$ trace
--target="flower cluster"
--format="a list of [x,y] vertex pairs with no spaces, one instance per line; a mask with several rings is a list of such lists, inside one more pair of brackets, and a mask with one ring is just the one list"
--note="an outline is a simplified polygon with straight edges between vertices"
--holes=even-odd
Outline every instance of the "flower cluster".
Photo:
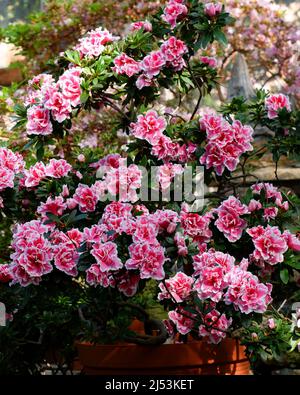
[[268,117],[269,119],[273,119],[278,117],[278,112],[283,109],[285,109],[290,112],[291,110],[291,105],[289,99],[286,95],[282,94],[273,94],[268,97],[265,101],[265,105],[267,112]]
[[[25,164],[22,156],[18,153],[13,153],[10,149],[0,147],[0,192],[7,188],[13,188],[14,184],[15,176],[18,174],[23,172]],[[1,207],[1,201],[0,204]]]
[[205,114],[200,121],[200,126],[201,130],[206,132],[207,140],[207,144],[205,147],[205,152],[200,159],[200,163],[205,165],[207,169],[213,167],[218,175],[222,175],[226,167],[230,171],[234,171],[238,164],[240,156],[245,152],[253,150],[251,143],[253,140],[253,129],[249,126],[242,125],[240,121],[234,121],[231,125],[220,116],[218,116],[211,114]]
[[113,36],[107,29],[103,29],[100,27],[96,29],[89,31],[86,36],[80,39],[78,44],[73,48],[78,51],[82,57],[87,57],[91,58],[100,56],[100,54],[105,50],[105,45],[114,41],[118,39],[118,37]]
[[32,80],[31,87],[27,101],[31,104],[27,111],[27,122],[26,129],[28,135],[48,135],[52,133],[53,129],[52,119],[57,122],[61,123],[71,117],[72,109],[80,105],[81,87],[81,69],[77,66],[65,71],[59,78],[56,83],[51,76],[49,77],[44,74]]
[[72,169],[72,167],[66,160],[62,159],[57,160],[52,158],[46,166],[43,162],[38,162],[30,167],[27,171],[27,169],[24,170],[24,176],[21,180],[21,184],[25,186],[26,188],[30,188],[38,186],[42,180],[48,177],[50,178],[54,178],[58,179],[67,176]]

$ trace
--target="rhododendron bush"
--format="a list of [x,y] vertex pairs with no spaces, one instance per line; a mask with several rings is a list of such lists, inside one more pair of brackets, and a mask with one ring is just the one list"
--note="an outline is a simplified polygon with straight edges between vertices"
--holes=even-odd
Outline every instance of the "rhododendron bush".
[[[259,92],[254,102],[246,103],[240,98],[223,107],[220,113],[210,112],[199,115],[201,97],[210,92],[217,82],[217,75],[211,60],[205,56],[200,63],[194,57],[195,52],[205,48],[217,40],[224,44],[223,28],[233,21],[220,3],[170,0],[158,14],[148,20],[133,24],[128,35],[120,39],[101,26],[88,32],[73,49],[66,52],[56,61],[60,68],[59,75],[42,74],[32,78],[23,106],[17,107],[18,127],[25,127],[28,138],[27,149],[36,154],[36,163],[26,164],[26,154],[15,153],[6,147],[0,149],[0,214],[11,225],[11,239],[0,272],[3,293],[27,293],[49,292],[55,306],[67,303],[73,339],[81,334],[84,338],[100,342],[109,342],[121,339],[145,343],[147,339],[140,336],[135,339],[128,327],[143,303],[139,297],[151,283],[156,285],[152,296],[166,309],[164,325],[156,323],[160,332],[159,341],[165,341],[169,337],[183,342],[192,337],[216,344],[243,329],[247,338],[249,325],[260,324],[265,316],[274,310],[272,326],[279,319],[275,309],[298,290],[300,240],[298,236],[297,198],[268,183],[259,181],[246,190],[245,162],[250,158],[256,159],[260,149],[255,146],[254,128],[257,124],[273,128],[281,140],[297,134],[300,113],[293,109],[287,96]],[[118,114],[119,126],[128,139],[128,144],[120,151],[101,158],[96,152],[87,157],[80,155],[76,159],[46,158],[44,150],[46,144],[58,145],[69,132],[72,122],[81,111],[87,111],[100,106],[110,108]],[[163,111],[154,104],[163,87],[171,88],[187,95],[195,88],[199,90],[200,99],[187,120],[173,110]],[[200,166],[203,170],[205,183],[208,187],[218,185],[217,194],[207,195],[202,208],[192,203],[199,203],[198,197],[177,199],[178,181],[189,167],[195,173]],[[23,310],[18,298],[17,306],[10,299],[8,304],[13,326]],[[280,346],[285,352],[300,342],[291,325],[289,342],[281,341]],[[41,329],[41,344],[45,344],[48,334],[47,325]],[[154,167],[156,171],[151,180],[147,176]],[[232,182],[241,179],[240,189]]]

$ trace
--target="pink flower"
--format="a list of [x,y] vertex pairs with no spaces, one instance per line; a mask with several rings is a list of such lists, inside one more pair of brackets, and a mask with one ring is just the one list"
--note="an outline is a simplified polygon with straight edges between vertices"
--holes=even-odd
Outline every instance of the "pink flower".
[[215,58],[206,56],[201,56],[200,58],[200,62],[205,64],[212,68],[216,68],[217,66],[217,60]]
[[265,101],[265,106],[268,113],[268,115],[267,113],[269,119],[273,119],[278,117],[278,112],[284,108],[288,111],[290,112],[291,110],[291,105],[289,99],[286,95],[282,94],[276,94],[269,96]]
[[255,250],[253,254],[254,258],[258,260],[262,259],[266,262],[272,265],[279,263],[284,261],[284,256],[283,254],[287,251],[288,247],[287,243],[277,226],[272,228],[269,224],[266,228],[261,227],[253,228],[248,229],[247,232],[252,238],[253,243],[255,247]]
[[96,195],[92,188],[88,186],[83,184],[79,184],[77,188],[73,197],[73,199],[79,206],[79,208],[82,213],[90,212],[94,212],[95,211],[98,200]]
[[133,32],[142,29],[145,31],[150,32],[152,31],[152,24],[148,21],[139,21],[132,23],[130,26],[130,31]]
[[242,204],[239,200],[232,196],[225,200],[221,205],[216,211],[218,215],[218,219],[214,222],[219,231],[223,233],[226,238],[231,242],[235,242],[241,238],[243,231],[247,226],[247,221],[241,218],[240,219],[240,215],[247,214],[248,210],[247,206]]
[[222,339],[226,338],[226,332],[229,328],[232,323],[232,318],[227,319],[226,315],[221,313],[214,309],[204,316],[204,324],[199,326],[199,336],[207,337],[209,343],[218,344]]
[[287,230],[283,232],[283,236],[287,243],[289,249],[293,250],[294,251],[300,251],[300,240],[296,235],[292,234]]
[[4,167],[14,172],[15,174],[22,173],[24,169],[25,163],[21,154],[17,153],[18,152],[15,153],[9,149],[1,147],[0,148],[0,167],[2,168]]
[[80,39],[78,45],[73,49],[78,50],[81,56],[94,57],[98,57],[104,50],[106,44],[117,40],[117,37],[114,37],[109,31],[105,29],[103,30],[101,26],[99,28],[89,31],[86,36]]
[[189,333],[192,329],[195,321],[193,319],[194,316],[190,313],[182,310],[182,314],[180,310],[173,310],[175,311],[170,311],[168,314],[169,319],[176,325],[177,330],[180,334],[185,335]]
[[179,220],[179,215],[174,211],[166,209],[162,210],[158,210],[154,213],[154,217],[156,218],[157,223],[159,227],[159,231],[160,233],[164,231],[168,233],[172,233],[176,230]]
[[274,319],[273,318],[269,318],[267,322],[268,322],[268,326],[271,330],[276,328],[276,323]]
[[62,92],[63,98],[71,104],[74,108],[80,104],[80,98],[82,90],[81,89],[81,83],[82,79],[80,78],[81,70],[78,66],[65,71],[60,77],[58,81],[58,85]]
[[60,270],[73,277],[77,275],[77,265],[79,258],[79,254],[76,249],[72,242],[66,242],[58,245],[54,250],[54,263],[56,267]]
[[192,290],[192,286],[194,282],[194,279],[179,271],[175,276],[165,281],[165,283],[159,283],[159,287],[161,291],[158,295],[158,300],[168,299],[172,299],[176,301],[176,303],[180,303],[184,301],[184,300],[188,298]]
[[13,171],[5,167],[0,167],[0,191],[1,191],[7,188],[13,188],[14,186],[14,181],[15,175]]
[[206,5],[205,3],[204,10],[205,14],[211,18],[215,17],[216,16],[221,13],[222,9],[222,4],[220,3],[207,3]]
[[14,250],[13,254],[11,254],[12,264],[10,267],[11,271],[10,272],[13,278],[13,283],[18,283],[22,286],[26,286],[32,283],[34,284],[38,284],[42,276],[50,273],[53,269],[51,262],[53,255],[52,247],[49,241],[43,235],[48,232],[48,226],[44,226],[40,221],[31,221],[26,223],[17,225],[13,232],[13,239],[11,246]]
[[139,275],[132,273],[127,272],[119,276],[117,276],[117,280],[116,283],[118,290],[124,294],[125,296],[130,297],[134,296],[136,294],[138,287],[140,278]]
[[153,80],[152,78],[148,78],[145,74],[141,74],[138,78],[136,82],[136,85],[139,90],[143,89],[144,87],[148,87],[152,85],[153,85]]
[[141,187],[142,171],[136,165],[132,164],[128,166],[121,166],[117,169],[111,168],[113,169],[109,170],[105,177],[105,184],[109,193],[114,196],[119,195],[119,200],[125,202],[134,202],[138,200],[138,196],[136,191]]
[[193,238],[193,241],[204,242],[206,243],[209,242],[212,236],[212,232],[209,228],[211,220],[211,216],[209,213],[202,216],[196,213],[189,213],[182,211],[180,215],[181,225],[184,231],[184,234]]
[[223,295],[223,291],[228,285],[227,277],[229,272],[234,266],[234,258],[228,254],[226,254],[219,252],[213,252],[209,251],[209,252],[197,255],[193,257],[194,263],[194,276],[199,276],[194,285],[194,290],[196,290],[200,299],[202,300],[206,299],[210,299],[215,302],[219,302]]
[[70,103],[64,96],[61,92],[57,91],[54,91],[49,98],[45,104],[45,108],[52,111],[51,112],[53,119],[60,123],[69,118],[70,118],[70,114],[72,110]]
[[174,28],[176,26],[177,22],[181,20],[187,15],[188,11],[187,7],[179,1],[174,0],[170,0],[164,9],[164,12],[162,16],[162,19],[171,25],[171,28]]
[[40,214],[43,221],[48,220],[49,220],[47,213],[50,213],[57,216],[62,216],[63,212],[66,210],[67,206],[64,200],[61,196],[59,196],[54,198],[48,197],[46,202],[45,203],[41,203],[39,207],[37,209],[37,213]]
[[99,243],[107,241],[106,233],[108,230],[107,226],[103,224],[99,225],[94,225],[90,228],[84,228],[83,232],[83,236],[84,240],[88,243]]
[[88,284],[92,286],[96,286],[100,285],[102,287],[106,288],[110,286],[114,287],[115,283],[115,282],[111,274],[112,273],[101,271],[101,267],[97,264],[93,264],[86,272],[86,280]]
[[25,170],[24,172],[25,176],[24,184],[26,188],[30,188],[39,185],[40,181],[46,177],[46,169],[45,165],[41,162],[37,162],[37,163],[29,168],[29,170]]
[[263,217],[266,221],[270,222],[268,221],[275,219],[278,213],[278,208],[276,207],[269,207],[264,209],[264,213]]
[[117,56],[114,60],[115,67],[113,67],[113,71],[118,74],[124,74],[128,76],[129,77],[131,77],[136,74],[140,71],[140,67],[138,62],[124,53],[120,54],[122,55]]
[[134,136],[140,139],[144,139],[148,141],[152,145],[159,141],[167,125],[166,120],[162,117],[158,116],[157,112],[153,110],[149,110],[145,115],[139,115],[136,123],[130,123],[131,132]]
[[151,244],[156,242],[156,237],[158,233],[158,226],[153,220],[150,216],[141,216],[137,218],[136,223],[136,227],[135,231],[133,235],[133,242],[136,243],[147,243]]
[[183,59],[183,55],[188,52],[187,46],[186,46],[184,42],[180,40],[173,36],[166,41],[162,44],[160,49],[162,53],[165,58],[167,67],[172,67],[172,68],[177,71],[181,70],[184,67],[185,63]]
[[231,125],[220,116],[218,116],[211,114],[205,114],[200,121],[200,129],[206,131],[208,141],[205,149],[205,153],[201,156],[200,161],[201,164],[205,164],[208,169],[213,167],[218,175],[222,175],[226,167],[230,171],[234,171],[238,164],[240,155],[248,151],[253,150],[251,143],[253,140],[253,129],[249,126],[244,126],[238,121],[234,121],[232,125]]
[[153,51],[149,54],[141,61],[140,66],[144,73],[147,78],[151,79],[155,76],[159,74],[161,70],[165,65],[166,62],[163,53],[159,50],[157,51]]
[[209,267],[221,267],[223,271],[223,274],[228,274],[234,266],[235,259],[231,255],[210,249],[208,252],[204,252],[194,256],[193,258],[194,276],[201,276],[201,271]]
[[66,160],[62,159],[58,160],[54,159],[51,159],[49,163],[45,169],[47,178],[48,177],[57,178],[61,178],[67,176],[70,171],[72,170],[72,165],[68,164]]
[[262,204],[258,201],[254,199],[251,199],[248,205],[248,208],[249,212],[252,212],[262,209]]
[[13,278],[13,277],[10,271],[10,265],[6,264],[0,264],[0,283],[6,283],[10,282]]
[[182,236],[178,231],[175,235],[174,240],[178,250],[178,255],[183,256],[187,256],[188,254],[188,248],[187,248],[184,236]]
[[164,253],[164,249],[157,241],[155,244],[143,243],[134,243],[129,246],[130,259],[126,263],[125,265],[128,270],[139,270],[141,279],[152,278],[158,280],[162,280],[165,275],[163,267],[164,263],[166,259]]
[[231,303],[243,313],[248,314],[253,312],[260,313],[264,313],[272,299],[271,297],[272,285],[268,283],[266,284],[260,283],[257,277],[251,273],[237,266],[232,269],[228,279],[229,286],[225,295],[224,300],[226,304],[231,304]]
[[35,106],[31,106],[27,111],[27,119],[28,119],[26,128],[28,136],[29,135],[47,135],[51,134],[53,129],[52,124],[50,120],[50,114],[49,110],[39,105]]
[[97,263],[100,267],[100,270],[104,272],[111,271],[119,270],[123,267],[123,263],[118,256],[117,245],[112,242],[108,242],[104,243],[95,243],[92,248],[91,253],[95,258]]
[[184,171],[183,166],[179,164],[175,164],[170,163],[163,165],[159,166],[157,176],[158,181],[162,190],[166,190],[170,187],[172,182],[176,175],[181,175]]

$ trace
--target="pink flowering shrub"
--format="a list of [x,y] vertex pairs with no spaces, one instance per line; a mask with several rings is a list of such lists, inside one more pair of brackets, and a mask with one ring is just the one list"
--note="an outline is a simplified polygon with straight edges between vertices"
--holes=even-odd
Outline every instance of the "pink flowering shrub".
[[[138,301],[146,286],[154,283],[159,295],[153,297],[163,306],[168,318],[160,329],[159,341],[166,340],[167,331],[181,340],[187,335],[217,344],[252,320],[258,322],[271,311],[281,292],[288,293],[288,287],[297,288],[298,263],[296,254],[300,251],[300,241],[297,233],[289,228],[294,208],[293,198],[269,183],[257,182],[246,192],[245,164],[249,157],[256,158],[252,125],[255,121],[280,129],[296,130],[296,113],[292,111],[287,101],[262,93],[258,101],[251,104],[249,114],[234,110],[239,106],[249,108],[240,98],[221,109],[223,116],[199,111],[202,95],[210,91],[216,82],[216,61],[203,56],[198,63],[192,57],[216,38],[223,42],[222,28],[232,20],[219,3],[205,3],[171,0],[156,18],[133,25],[128,36],[119,40],[101,27],[87,33],[73,51],[68,51],[60,57],[61,73],[55,77],[40,75],[31,82],[29,96],[24,99],[26,131],[38,158],[26,166],[21,155],[6,149],[0,149],[0,214],[11,219],[12,236],[8,249],[10,255],[0,271],[0,281],[21,290],[26,287],[35,290],[57,284],[77,294],[72,301],[82,322],[77,333],[85,333],[93,339],[128,340],[128,327],[136,312],[126,313],[134,304],[128,300]],[[43,149],[47,142],[53,144],[69,133],[73,118],[81,111],[95,109],[102,111],[107,106],[119,114],[114,126],[126,135],[126,144],[116,152],[101,158],[98,152],[75,152],[68,158],[45,158]],[[176,196],[185,171],[190,169],[194,181],[195,171],[201,165],[205,183],[217,192],[208,196],[202,208],[193,210],[196,198],[190,202],[185,194],[179,201]],[[186,96],[196,87],[200,96],[190,116],[183,117],[175,110],[153,105],[162,87],[176,89]],[[149,180],[145,175],[153,166],[156,170],[155,176]],[[243,180],[239,190],[233,180]],[[168,191],[171,199],[165,199]]]

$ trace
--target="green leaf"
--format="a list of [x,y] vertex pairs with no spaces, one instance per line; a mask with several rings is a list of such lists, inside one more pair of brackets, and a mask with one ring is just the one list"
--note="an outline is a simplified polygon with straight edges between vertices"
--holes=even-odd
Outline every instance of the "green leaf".
[[214,38],[219,42],[224,45],[227,46],[228,42],[226,37],[224,33],[220,30],[215,30],[213,34],[214,34]]
[[280,272],[280,278],[281,280],[284,284],[288,284],[289,280],[289,274],[288,269],[284,268],[286,269],[282,269]]

